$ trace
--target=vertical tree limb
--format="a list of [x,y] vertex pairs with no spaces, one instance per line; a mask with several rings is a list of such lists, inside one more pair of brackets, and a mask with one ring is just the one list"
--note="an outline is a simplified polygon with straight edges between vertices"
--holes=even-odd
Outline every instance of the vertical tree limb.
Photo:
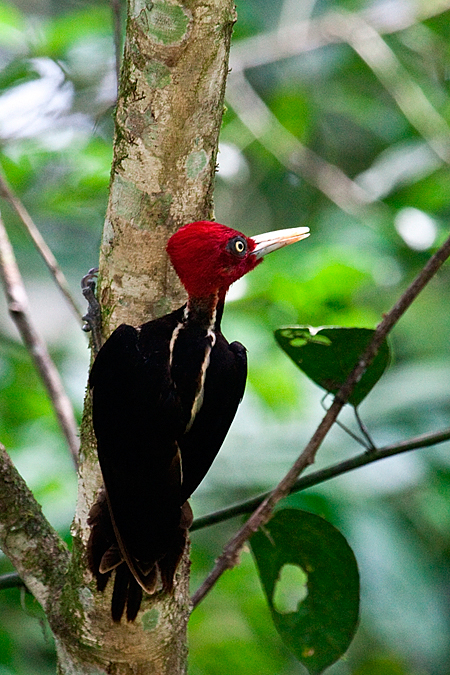
[[116,115],[116,135],[109,203],[101,248],[100,267],[100,300],[105,309],[103,325],[106,337],[120,322],[139,323],[162,314],[184,301],[184,293],[176,276],[168,263],[165,248],[168,237],[181,225],[194,220],[213,216],[212,199],[218,137],[222,116],[229,47],[234,16],[234,4],[228,0],[190,1],[176,4],[154,3],[150,10],[144,2],[132,2],[122,70],[122,78]]
[[[210,219],[213,215],[212,199],[218,138],[221,121],[231,33],[235,17],[233,0],[193,0],[147,3],[142,0],[131,0],[116,115],[116,132],[109,201],[101,248],[98,297],[102,306],[102,327],[106,338],[119,323],[139,324],[163,314],[184,302],[185,297],[175,273],[169,265],[165,251],[167,239],[179,226],[193,220]],[[136,622],[111,626],[110,609],[111,589],[95,595],[83,619],[97,645],[88,658],[116,675],[137,674],[179,675],[186,669],[186,626],[189,614],[189,564],[187,554],[179,571],[174,595],[146,596]],[[82,427],[82,454],[77,511],[74,523],[74,557],[82,561],[89,532],[85,521],[101,481],[90,419],[90,399],[88,395]],[[62,672],[70,672],[67,651],[61,650]]]

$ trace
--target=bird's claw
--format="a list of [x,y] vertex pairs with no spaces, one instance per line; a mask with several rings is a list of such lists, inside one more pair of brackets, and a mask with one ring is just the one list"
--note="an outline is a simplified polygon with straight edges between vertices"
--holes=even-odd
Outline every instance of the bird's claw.
[[83,295],[86,297],[86,293],[92,292],[95,290],[96,280],[99,271],[99,267],[94,267],[89,270],[87,274],[82,277],[81,282],[81,287]]
[[86,332],[91,332],[92,338],[92,345],[95,356],[101,347],[102,343],[101,322],[101,310],[100,305],[95,295],[96,279],[98,272],[98,268],[91,268],[86,275],[82,277],[81,284],[82,293],[88,304],[88,312],[81,318],[86,322],[81,329]]

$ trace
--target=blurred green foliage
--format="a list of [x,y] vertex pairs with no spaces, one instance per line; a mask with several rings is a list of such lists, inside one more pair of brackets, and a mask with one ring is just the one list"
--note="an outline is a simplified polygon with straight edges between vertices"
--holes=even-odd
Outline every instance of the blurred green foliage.
[[[448,232],[450,210],[448,161],[439,156],[398,106],[393,95],[350,45],[330,42],[306,51],[300,48],[309,32],[292,37],[288,30],[298,21],[310,21],[310,31],[331,11],[354,11],[379,23],[381,39],[443,120],[447,135],[436,140],[446,149],[450,136],[449,38],[450,8],[433,1],[382,0],[239,0],[234,42],[238,59],[256,54],[254,40],[278,29],[281,43],[290,40],[291,56],[276,60],[266,48],[262,65],[252,64],[243,73],[258,100],[268,106],[258,139],[229,102],[224,117],[216,192],[216,218],[249,234],[283,227],[310,226],[311,238],[272,256],[232,290],[224,321],[224,334],[247,345],[250,361],[249,385],[242,407],[215,465],[192,501],[197,515],[269,488],[285,473],[321,417],[320,391],[308,382],[276,345],[271,332],[282,325],[302,324],[374,327]],[[81,276],[96,263],[106,202],[111,159],[115,87],[112,24],[108,2],[98,0],[17,0],[14,4],[0,1],[0,160],[4,173],[27,207],[62,266],[82,307],[78,289]],[[448,444],[381,462],[305,492],[302,507],[323,516],[343,532],[357,555],[362,579],[362,622],[346,657],[328,670],[335,675],[447,675],[450,661],[450,465]],[[361,407],[361,415],[378,445],[449,426],[450,410],[450,267],[445,266],[393,331],[394,363]],[[0,309],[0,436],[50,518],[68,540],[77,481],[47,398],[1,302]],[[244,552],[241,565],[221,579],[216,589],[194,613],[190,625],[190,672],[194,675],[291,675],[304,671],[277,638],[251,557]],[[2,212],[24,274],[38,328],[47,339],[79,416],[88,366],[86,339],[49,279],[47,271],[9,206],[3,205]],[[29,596],[22,605],[18,589],[0,592],[0,675],[43,675],[54,672],[53,649],[46,624]],[[292,160],[301,142],[366,190],[367,204],[339,209]],[[237,522],[233,521],[193,534],[193,587],[200,582]],[[318,455],[320,466],[358,452],[353,441],[336,428]],[[283,164],[266,141],[280,132],[286,145]],[[0,573],[12,569],[5,557],[0,557]]]

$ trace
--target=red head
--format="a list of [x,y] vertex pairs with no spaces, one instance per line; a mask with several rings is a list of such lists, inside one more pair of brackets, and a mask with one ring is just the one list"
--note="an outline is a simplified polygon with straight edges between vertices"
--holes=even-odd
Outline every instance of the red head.
[[167,251],[173,265],[180,279],[191,297],[204,297],[218,292],[223,296],[232,283],[256,267],[266,253],[309,236],[309,228],[297,228],[269,233],[250,238],[235,230],[215,222],[200,221],[187,224],[182,227],[168,240]]

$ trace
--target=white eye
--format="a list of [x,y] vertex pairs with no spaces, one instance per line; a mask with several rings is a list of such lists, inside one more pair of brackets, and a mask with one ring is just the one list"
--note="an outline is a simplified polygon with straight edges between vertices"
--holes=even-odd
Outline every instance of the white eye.
[[228,242],[226,247],[229,253],[238,257],[241,258],[245,257],[248,247],[246,239],[241,236],[232,237]]

